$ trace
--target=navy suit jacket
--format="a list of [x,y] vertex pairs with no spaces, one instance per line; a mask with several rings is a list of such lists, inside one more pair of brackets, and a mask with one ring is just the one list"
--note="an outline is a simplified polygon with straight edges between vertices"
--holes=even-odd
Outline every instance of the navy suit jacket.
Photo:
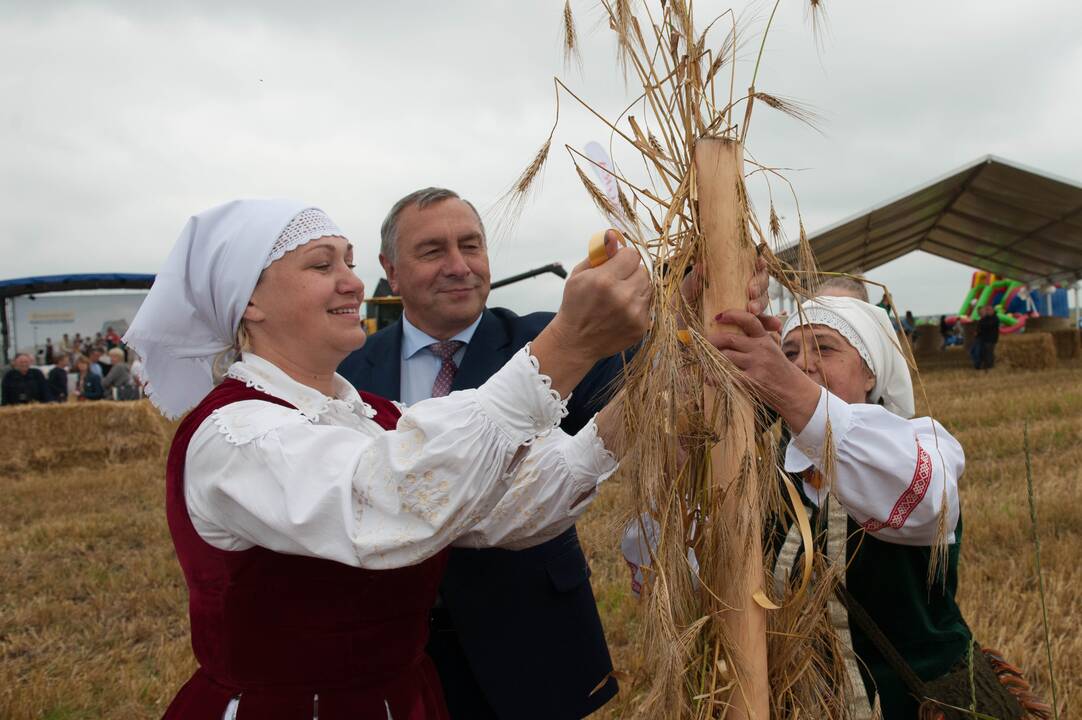
[[[523,551],[453,549],[441,589],[442,600],[451,617],[471,669],[488,702],[501,718],[552,720],[584,717],[612,698],[618,690],[615,678],[609,677],[612,664],[590,583],[587,563],[574,526],[553,540]],[[453,380],[452,391],[480,386],[552,320],[553,313],[535,313],[521,317],[503,308],[486,309]],[[360,389],[394,400],[400,400],[402,328],[398,322],[369,337],[364,347],[350,355],[341,365],[338,372]],[[597,364],[574,391],[561,427],[571,435],[583,427],[603,404],[624,363],[618,355]],[[607,678],[605,686],[592,693]]]

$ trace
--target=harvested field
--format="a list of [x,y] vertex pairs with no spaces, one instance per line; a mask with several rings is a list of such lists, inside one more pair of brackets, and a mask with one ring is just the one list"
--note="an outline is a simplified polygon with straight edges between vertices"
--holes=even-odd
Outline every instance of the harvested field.
[[[168,536],[163,511],[163,459],[159,451],[118,462],[106,455],[74,456],[45,470],[12,463],[6,438],[0,516],[0,718],[7,720],[70,720],[157,717],[194,666],[188,644],[185,591]],[[969,621],[982,643],[1002,649],[1049,696],[1026,497],[1022,426],[1029,421],[1046,586],[1062,715],[1073,718],[1082,699],[1082,639],[1073,622],[1082,615],[1082,567],[1077,563],[1082,534],[1082,364],[1061,362],[1058,369],[1032,372],[947,370],[925,373],[925,385],[936,416],[963,442],[969,462],[961,487],[966,523],[960,597]],[[628,573],[618,549],[617,507],[626,489],[612,483],[578,526],[593,568],[593,583],[617,667],[629,673],[620,695],[597,718],[620,718],[635,699],[634,679],[645,674],[634,645],[639,635],[636,600],[629,592]],[[46,430],[45,442],[58,443],[61,438]],[[163,427],[145,415],[147,427]]]

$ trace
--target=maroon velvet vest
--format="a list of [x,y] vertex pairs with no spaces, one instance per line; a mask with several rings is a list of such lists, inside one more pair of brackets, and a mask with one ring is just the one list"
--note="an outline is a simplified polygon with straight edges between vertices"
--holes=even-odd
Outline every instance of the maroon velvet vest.
[[[170,720],[220,720],[230,698],[240,695],[238,719],[281,720],[387,720],[389,710],[393,720],[444,720],[447,716],[438,677],[424,650],[428,634],[428,618],[446,562],[446,551],[414,566],[375,572],[327,560],[277,553],[258,546],[244,551],[222,551],[206,543],[197,533],[187,511],[183,485],[186,452],[195,430],[214,410],[234,402],[255,399],[290,407],[288,403],[229,379],[218,386],[180,423],[167,460],[167,519],[178,558],[188,585],[192,646],[200,667],[178,694],[164,716]],[[377,410],[376,422],[386,429],[394,429],[400,413],[391,402],[362,392],[364,399]]]

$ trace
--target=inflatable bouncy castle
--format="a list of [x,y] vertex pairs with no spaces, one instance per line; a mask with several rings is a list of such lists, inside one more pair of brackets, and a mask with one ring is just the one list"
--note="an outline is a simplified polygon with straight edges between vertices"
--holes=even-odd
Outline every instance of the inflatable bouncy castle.
[[946,318],[949,324],[975,322],[979,317],[979,310],[988,304],[994,308],[1000,321],[1000,334],[1008,334],[1020,331],[1024,328],[1028,319],[1044,315],[1067,315],[1066,288],[1053,287],[1040,298],[1024,283],[998,277],[993,272],[977,271],[972,274],[970,288],[956,316]]

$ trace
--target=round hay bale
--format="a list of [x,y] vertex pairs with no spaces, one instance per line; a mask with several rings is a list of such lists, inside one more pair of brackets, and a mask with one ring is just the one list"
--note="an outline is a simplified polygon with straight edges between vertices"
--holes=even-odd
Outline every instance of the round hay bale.
[[158,457],[163,452],[168,438],[164,422],[147,400],[133,402],[106,401],[19,405],[0,408],[0,437],[4,438],[5,452],[0,455],[0,475],[36,472],[63,467],[97,467],[108,462],[121,462]]
[[1056,347],[1051,335],[1047,333],[1026,333],[1019,335],[1012,335],[1001,338],[996,351],[997,363],[1013,369],[1033,370],[1054,368],[1057,366]]

